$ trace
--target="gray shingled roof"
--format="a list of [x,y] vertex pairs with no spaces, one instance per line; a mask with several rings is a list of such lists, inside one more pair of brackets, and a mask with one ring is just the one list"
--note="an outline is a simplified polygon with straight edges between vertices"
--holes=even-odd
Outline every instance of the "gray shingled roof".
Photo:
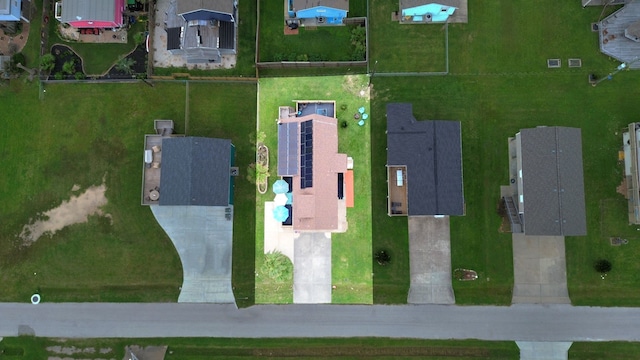
[[182,14],[194,11],[200,10],[204,10],[224,13],[233,14],[234,10],[234,0],[177,0],[178,14]]
[[586,235],[586,223],[582,158],[581,130],[577,128],[559,127],[541,127],[532,129],[520,130],[524,208],[524,227],[526,235],[558,235],[575,236]]
[[404,103],[389,103],[387,107],[387,165],[405,165],[407,169],[408,215],[463,215],[464,207],[461,142],[461,132],[460,121],[416,121],[412,112],[412,105]]
[[162,145],[162,155],[159,205],[189,205],[212,206],[225,206],[229,204],[230,196],[230,181],[231,149],[232,145],[230,140],[222,139],[194,137],[163,138]]

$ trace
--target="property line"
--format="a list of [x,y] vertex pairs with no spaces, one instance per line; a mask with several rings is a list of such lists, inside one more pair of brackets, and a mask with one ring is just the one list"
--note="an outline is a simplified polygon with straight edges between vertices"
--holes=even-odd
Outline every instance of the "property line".
[[186,137],[188,134],[189,114],[189,80],[185,80],[186,87],[185,96],[185,129],[184,131]]

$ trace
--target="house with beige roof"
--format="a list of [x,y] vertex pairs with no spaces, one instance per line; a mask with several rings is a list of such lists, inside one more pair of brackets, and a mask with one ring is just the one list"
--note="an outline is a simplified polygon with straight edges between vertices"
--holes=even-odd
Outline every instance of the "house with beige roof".
[[294,231],[323,232],[343,232],[347,230],[346,211],[346,204],[344,192],[344,176],[347,171],[347,155],[338,152],[338,122],[335,116],[335,102],[298,101],[295,107],[280,107],[280,116],[278,120],[278,175],[289,183],[292,200],[289,206],[290,216],[282,225],[291,225]]

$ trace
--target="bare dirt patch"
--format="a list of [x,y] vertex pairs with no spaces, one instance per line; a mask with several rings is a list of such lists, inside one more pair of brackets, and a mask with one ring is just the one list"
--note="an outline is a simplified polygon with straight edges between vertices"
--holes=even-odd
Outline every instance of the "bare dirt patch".
[[370,99],[370,88],[369,90],[367,79],[361,76],[349,75],[344,76],[343,87],[344,90],[360,98],[362,98],[369,102]]
[[39,239],[42,235],[46,234],[52,236],[58,231],[67,226],[88,221],[88,217],[96,214],[102,216],[110,217],[110,214],[104,214],[101,207],[107,204],[107,200],[105,196],[106,187],[105,183],[98,186],[92,186],[80,194],[62,202],[59,206],[38,215],[39,219],[32,223],[24,226],[20,236],[24,245],[29,245]]

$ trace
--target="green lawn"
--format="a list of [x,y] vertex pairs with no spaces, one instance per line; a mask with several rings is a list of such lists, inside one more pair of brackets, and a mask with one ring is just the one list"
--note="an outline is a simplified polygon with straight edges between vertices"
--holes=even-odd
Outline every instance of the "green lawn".
[[[264,62],[295,61],[338,61],[361,60],[352,58],[353,51],[351,41],[352,26],[322,26],[312,29],[300,27],[298,35],[284,35],[284,1],[275,1],[273,2],[262,2],[260,8],[259,51],[259,61]],[[366,0],[355,0],[350,3],[349,17],[366,16]]]
[[[0,103],[12,105],[5,107],[5,129],[0,136],[0,156],[4,169],[0,176],[0,259],[0,278],[3,284],[0,301],[27,301],[33,292],[39,290],[45,301],[176,301],[182,279],[181,265],[174,247],[157,223],[148,208],[140,205],[141,149],[144,134],[153,132],[153,119],[172,119],[176,121],[178,133],[184,131],[185,87],[183,83],[159,83],[152,87],[142,84],[83,84],[47,85],[44,100],[38,101],[38,85],[14,81],[10,88],[0,88]],[[245,134],[255,127],[255,85],[211,83],[193,85],[190,104],[190,135],[230,137],[236,145],[238,164],[246,164],[252,157]],[[43,236],[31,246],[22,247],[18,235],[23,227],[42,212],[55,207],[71,196],[71,189],[76,183],[82,190],[106,180],[108,204],[102,209],[112,217],[90,216],[88,222],[69,226],[52,236]],[[252,195],[243,195],[250,186],[239,181],[236,187],[236,229],[248,229],[234,233],[234,282],[237,296],[253,299],[253,262],[241,259],[253,259],[253,232],[254,202]]]
[[[375,71],[379,73],[400,72],[446,72],[445,26],[437,24],[401,24],[397,21],[391,21],[391,13],[399,10],[399,2],[395,0],[370,0],[370,65],[378,61]],[[461,26],[456,24],[450,24],[449,29]]]
[[630,359],[636,359],[639,352],[640,354],[640,343],[636,342],[573,342],[569,351],[569,359],[578,359],[582,360],[589,359],[617,359],[621,360]]
[[[168,345],[166,359],[196,360],[203,359],[252,359],[258,357],[267,357],[271,359],[367,359],[375,360],[398,359],[518,359],[519,351],[515,342],[491,342],[474,340],[458,341],[433,341],[402,339],[374,338],[364,338],[346,339],[338,338],[316,339],[233,339],[211,338],[167,338],[143,339],[58,339],[27,337],[13,337],[4,339],[0,344],[0,358],[34,360],[59,355],[46,349],[53,346],[74,347],[78,349],[95,348],[95,353],[81,353],[82,358],[90,359],[106,357],[120,359],[125,355],[125,346],[131,345],[148,346]],[[104,348],[105,354],[98,353]]]
[[[273,119],[277,118],[279,106],[291,105],[293,99],[326,100],[336,100],[338,121],[347,121],[349,126],[345,129],[339,128],[339,151],[345,153],[354,158],[354,170],[356,195],[354,208],[349,208],[347,213],[349,229],[346,233],[332,235],[332,273],[333,283],[336,287],[333,293],[333,303],[372,303],[371,226],[370,170],[370,146],[365,140],[369,137],[369,126],[359,127],[353,119],[353,115],[360,106],[368,106],[368,100],[359,96],[360,90],[366,90],[367,80],[366,76],[334,76],[336,77],[282,78],[261,79],[260,83],[259,128],[266,136],[265,144],[270,148],[270,172],[269,185],[273,184],[277,176],[277,129]],[[292,302],[291,283],[277,284],[259,273],[256,282],[256,303]],[[264,202],[273,200],[273,193],[269,191],[264,195],[257,194],[256,233],[256,269],[261,269],[264,249],[263,233]],[[342,111],[341,106],[346,104],[346,109]]]

